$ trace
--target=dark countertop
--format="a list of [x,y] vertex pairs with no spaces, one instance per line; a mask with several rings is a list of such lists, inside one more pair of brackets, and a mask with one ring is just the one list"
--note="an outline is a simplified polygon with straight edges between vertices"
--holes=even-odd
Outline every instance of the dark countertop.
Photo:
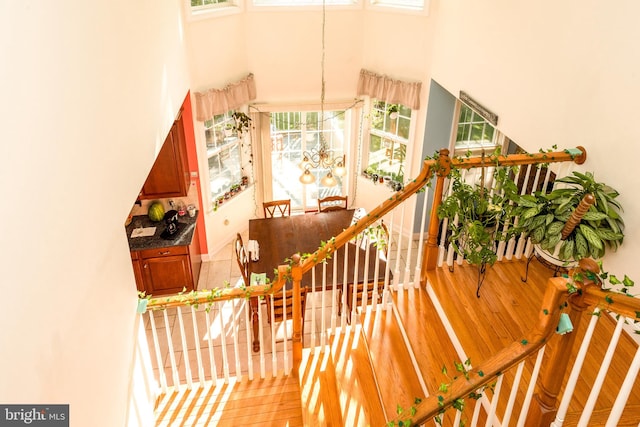
[[[147,215],[142,215],[134,216],[130,224],[125,227],[129,245],[131,251],[135,251],[175,246],[186,246],[191,245],[199,212],[198,210],[192,219],[188,214],[178,218],[178,231],[174,238],[168,239],[162,238],[161,235],[166,227],[165,221],[155,222],[151,221]],[[146,237],[131,237],[133,230],[138,226],[145,227],[156,227],[155,235]]]

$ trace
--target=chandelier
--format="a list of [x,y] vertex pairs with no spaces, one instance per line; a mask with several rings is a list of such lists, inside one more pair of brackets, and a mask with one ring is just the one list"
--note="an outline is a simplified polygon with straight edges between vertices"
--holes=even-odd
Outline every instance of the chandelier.
[[342,176],[346,175],[346,169],[345,167],[346,159],[345,155],[334,157],[331,154],[324,136],[324,123],[325,119],[324,115],[325,99],[325,32],[326,10],[326,0],[323,0],[322,7],[322,48],[321,71],[321,111],[318,119],[319,127],[319,147],[303,152],[303,159],[299,166],[303,171],[299,179],[304,184],[310,184],[316,181],[315,175],[311,171],[311,169],[329,169],[329,171],[321,180],[322,186],[331,187],[337,185],[338,182],[335,176]]

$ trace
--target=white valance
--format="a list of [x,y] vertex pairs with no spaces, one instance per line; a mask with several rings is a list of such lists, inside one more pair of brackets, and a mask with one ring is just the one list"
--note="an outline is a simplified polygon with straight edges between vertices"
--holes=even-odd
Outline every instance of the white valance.
[[241,106],[249,103],[249,101],[256,99],[256,88],[253,74],[251,73],[243,79],[235,83],[229,84],[222,89],[210,89],[205,92],[195,92],[196,116],[197,121],[205,121],[210,119],[215,115],[224,113],[228,111],[237,109]]
[[366,95],[376,99],[390,103],[397,103],[416,110],[420,108],[420,100],[421,82],[405,82],[393,79],[387,76],[378,74],[362,69],[358,81],[357,95]]

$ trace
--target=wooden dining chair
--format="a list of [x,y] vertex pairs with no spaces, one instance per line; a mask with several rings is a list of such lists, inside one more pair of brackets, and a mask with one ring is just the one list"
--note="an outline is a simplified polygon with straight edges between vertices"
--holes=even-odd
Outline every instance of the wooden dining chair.
[[[293,322],[292,318],[293,310],[293,290],[286,290],[284,298],[281,290],[273,296],[273,304],[271,298],[268,298],[266,302],[267,308],[267,319],[270,324],[272,320],[272,304],[273,306],[273,315],[275,323],[281,323],[276,327],[276,340],[292,339],[293,330]],[[306,306],[307,287],[302,287],[300,291],[301,304],[302,330],[302,341],[304,345],[304,329]],[[286,323],[285,320],[285,312],[286,314]]]
[[276,216],[285,217],[290,216],[290,206],[291,202],[290,198],[285,200],[276,200],[267,202],[263,202],[264,217],[269,218],[278,217]]
[[244,283],[244,285],[248,287],[250,285],[249,280],[249,258],[241,236],[238,232],[235,241],[234,246],[236,257],[237,262],[240,269],[241,273]]
[[[388,229],[382,219],[379,225],[372,228],[370,234],[364,233],[360,238],[356,239],[355,246],[360,247],[364,242],[364,248],[369,245],[373,245],[370,251],[380,251],[384,257],[384,261],[388,262],[388,248],[390,244]],[[368,283],[366,287],[367,291],[367,305],[372,305],[374,298],[378,304],[382,301],[385,271],[381,272],[377,287],[377,294],[374,295],[375,283]],[[351,324],[351,315],[353,296],[353,283],[348,283],[347,288],[346,308],[347,310],[347,322]],[[358,283],[355,290],[356,294],[356,307],[361,306],[365,288],[364,283]],[[342,293],[343,287],[338,287],[337,298],[338,296],[338,316],[340,316],[342,309]]]
[[321,212],[331,211],[338,210],[347,209],[348,196],[330,196],[318,199],[318,211]]

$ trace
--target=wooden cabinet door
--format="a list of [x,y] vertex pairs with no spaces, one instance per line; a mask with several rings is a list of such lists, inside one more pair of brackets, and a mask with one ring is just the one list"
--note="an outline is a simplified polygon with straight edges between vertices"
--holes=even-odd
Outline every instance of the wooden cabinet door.
[[145,288],[148,294],[154,295],[158,295],[181,292],[185,286],[187,291],[193,290],[193,284],[189,255],[176,255],[142,259],[142,266]]
[[145,291],[144,280],[142,272],[142,262],[137,251],[133,251],[135,252],[131,252],[132,263],[134,272],[134,275],[136,283],[136,287],[139,292]]
[[183,197],[187,195],[189,182],[189,173],[188,171],[185,140],[182,118],[180,117],[173,125],[159,153],[140,194],[140,199],[149,199],[173,197]]

